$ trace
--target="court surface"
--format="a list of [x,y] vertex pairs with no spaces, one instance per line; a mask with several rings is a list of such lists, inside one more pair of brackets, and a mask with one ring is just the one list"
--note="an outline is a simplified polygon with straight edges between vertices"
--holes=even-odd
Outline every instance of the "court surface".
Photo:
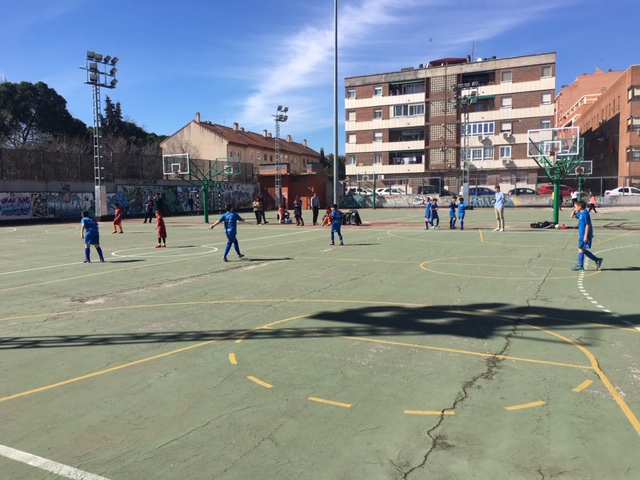
[[[307,226],[278,225],[273,212],[267,213],[268,225],[255,225],[253,213],[241,213],[248,221],[237,228],[243,259],[220,260],[226,241],[222,227],[210,230],[200,217],[167,217],[167,248],[155,249],[155,227],[136,219],[124,221],[125,234],[111,234],[111,223],[100,223],[106,262],[101,264],[92,249],[92,263],[85,264],[79,223],[0,227],[0,420],[0,477],[8,479],[87,479],[607,479],[640,478],[640,385],[638,287],[640,276],[640,210],[603,208],[593,218],[595,233],[593,252],[605,258],[601,272],[590,262],[584,272],[570,271],[576,262],[577,230],[533,230],[529,223],[551,219],[550,209],[507,209],[505,232],[494,232],[494,209],[469,210],[464,231],[448,229],[447,208],[441,208],[442,230],[424,231],[422,209],[360,211],[364,226],[343,226],[344,246],[329,246],[330,228],[311,225],[311,212],[303,212]],[[561,222],[574,226],[567,209],[560,212]]]

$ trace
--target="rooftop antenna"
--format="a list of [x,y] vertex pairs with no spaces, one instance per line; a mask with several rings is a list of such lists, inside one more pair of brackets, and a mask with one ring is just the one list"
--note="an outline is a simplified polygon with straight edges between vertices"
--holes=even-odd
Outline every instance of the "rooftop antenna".
[[475,42],[472,42],[472,44],[471,57],[470,57],[472,62],[474,61],[475,57]]

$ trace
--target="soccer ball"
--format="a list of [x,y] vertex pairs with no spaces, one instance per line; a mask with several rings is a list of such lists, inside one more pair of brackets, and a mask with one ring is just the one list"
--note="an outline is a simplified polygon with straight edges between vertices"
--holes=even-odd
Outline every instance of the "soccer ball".
[[558,225],[557,223],[555,226],[555,229],[559,229],[560,227],[559,223]]

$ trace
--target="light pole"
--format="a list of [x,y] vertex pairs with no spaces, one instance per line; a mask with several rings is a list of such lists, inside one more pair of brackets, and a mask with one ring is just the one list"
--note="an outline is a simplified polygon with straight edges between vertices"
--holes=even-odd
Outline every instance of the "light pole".
[[101,107],[100,94],[100,87],[114,89],[118,81],[116,77],[117,68],[115,66],[119,59],[108,55],[104,56],[102,54],[91,51],[87,51],[86,63],[85,67],[79,67],[86,71],[86,79],[85,83],[93,86],[93,104],[94,126],[93,138],[94,140],[94,164],[95,198],[95,216],[98,220],[107,213],[106,192],[106,188],[104,184],[104,167],[102,167],[101,136],[101,118],[100,111]]
[[469,199],[469,167],[471,159],[469,145],[470,134],[469,127],[469,115],[470,105],[476,104],[478,95],[477,90],[478,82],[463,83],[452,86],[453,94],[453,98],[452,102],[455,107],[460,107],[461,111],[461,141],[462,139],[461,152],[462,182],[462,196],[467,202]]
[[282,202],[282,182],[281,171],[280,148],[279,142],[280,138],[280,123],[288,121],[288,115],[285,114],[288,112],[288,107],[279,105],[275,115],[273,115],[275,119],[275,145],[276,167],[275,184],[276,204],[276,208],[279,208]]

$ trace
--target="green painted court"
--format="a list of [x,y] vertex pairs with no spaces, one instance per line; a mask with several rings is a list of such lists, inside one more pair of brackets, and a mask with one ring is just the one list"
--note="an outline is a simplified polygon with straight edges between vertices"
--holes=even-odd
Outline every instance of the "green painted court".
[[[571,272],[577,253],[577,230],[534,230],[529,223],[550,219],[551,209],[506,209],[506,232],[496,232],[493,208],[468,211],[464,231],[448,229],[445,209],[440,230],[424,231],[422,209],[360,210],[363,226],[343,226],[344,246],[329,246],[330,227],[278,225],[273,211],[267,214],[269,225],[254,225],[252,213],[241,213],[248,221],[237,228],[243,260],[231,252],[228,264],[220,260],[227,240],[222,229],[209,230],[199,217],[167,217],[167,248],[155,249],[155,228],[138,220],[125,220],[123,234],[112,235],[110,222],[101,222],[101,242],[107,262],[101,264],[92,248],[92,263],[85,264],[79,223],[0,227],[0,358],[3,372],[0,387],[0,477],[10,479],[385,479],[611,479],[640,477],[640,359],[640,317],[636,295],[640,276],[640,208],[602,208],[592,217],[595,229],[593,252],[605,259],[600,272],[589,262],[585,272]],[[573,225],[566,208],[560,214],[561,223]]]

